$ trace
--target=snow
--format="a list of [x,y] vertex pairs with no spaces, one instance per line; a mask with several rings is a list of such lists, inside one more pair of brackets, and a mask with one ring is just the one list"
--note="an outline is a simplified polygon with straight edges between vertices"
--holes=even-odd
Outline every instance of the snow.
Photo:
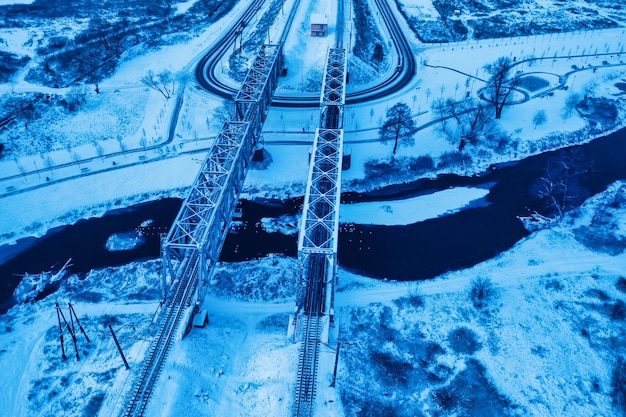
[[483,199],[489,193],[489,189],[469,187],[456,187],[456,188],[440,191],[424,196],[382,202],[373,202],[342,205],[340,211],[340,222],[345,223],[388,225],[389,226],[410,224],[454,213],[470,206],[475,207],[479,204],[487,204]]
[[117,251],[122,251],[131,250],[145,243],[145,239],[141,236],[135,231],[128,231],[130,232],[118,233],[112,234],[107,240],[105,245],[107,249],[112,252]]
[[0,1],[0,6],[3,6],[15,4],[29,4],[33,3],[34,0],[4,0]]
[[[618,182],[559,224],[534,233],[495,259],[421,283],[378,282],[340,269],[336,306],[339,333],[330,339],[343,344],[336,390],[328,383],[334,357],[332,349],[324,350],[319,388],[321,416],[350,416],[340,394],[347,392],[366,401],[392,397],[396,403],[430,413],[436,405],[431,395],[469,367],[469,357],[476,357],[484,367],[488,380],[526,415],[614,415],[610,399],[612,366],[624,343],[623,321],[611,319],[606,310],[626,298],[614,284],[625,273],[626,253],[618,244],[626,239],[626,207],[608,208],[625,187]],[[26,236],[40,236],[53,227],[104,214],[108,210],[167,196],[184,196],[222,121],[220,112],[225,104],[181,80],[175,89],[184,99],[173,142],[164,143],[174,102],[144,88],[137,79],[149,69],[188,73],[215,37],[246,4],[240,1],[232,12],[201,35],[186,42],[128,58],[115,75],[100,85],[101,94],[90,94],[88,107],[72,119],[46,120],[16,135],[54,135],[58,149],[30,149],[0,161],[0,242],[7,244]],[[14,416],[47,415],[81,415],[92,404],[102,416],[117,415],[156,328],[153,321],[159,310],[160,262],[145,261],[61,279],[58,291],[42,300],[20,303],[0,318],[0,364],[4,377],[0,383],[0,410]],[[415,83],[388,99],[346,108],[345,142],[352,155],[352,168],[342,174],[345,183],[365,178],[365,161],[390,159],[391,146],[378,143],[377,130],[389,105],[402,100],[411,106],[420,129],[413,147],[400,149],[397,158],[427,155],[435,158],[457,147],[441,137],[431,121],[430,105],[435,98],[462,97],[468,75],[484,77],[483,66],[501,56],[545,58],[518,66],[525,73],[543,74],[553,86],[560,75],[568,88],[506,109],[499,126],[519,145],[514,152],[484,156],[480,149],[471,150],[475,165],[458,170],[457,174],[471,174],[497,163],[564,146],[548,136],[580,131],[586,123],[577,113],[563,119],[562,108],[571,92],[611,98],[619,97],[613,82],[626,77],[620,50],[624,31],[618,30],[572,33],[428,46],[413,41],[420,65]],[[294,390],[298,345],[287,337],[287,319],[292,312],[299,267],[296,259],[273,256],[245,263],[220,264],[202,308],[209,310],[210,324],[174,344],[149,407],[149,415],[288,415]],[[303,195],[308,169],[308,153],[318,118],[317,110],[271,109],[264,127],[264,143],[273,163],[249,172],[243,196],[282,198]],[[483,203],[488,189],[465,187],[400,200],[341,206],[341,222],[393,225],[418,222]],[[408,354],[402,346],[435,343],[444,350],[428,366],[451,371],[442,382],[404,390],[395,385],[381,386],[374,367],[361,371],[356,361],[366,362],[378,347],[390,357]],[[331,26],[328,38],[309,38],[307,21],[313,13],[325,13],[326,2],[304,2],[285,46],[289,74],[279,87],[279,93],[302,91],[306,81],[323,68],[325,52],[333,40],[334,9],[329,11]],[[61,361],[54,302],[64,306],[71,300],[92,341],[88,345],[78,333],[81,361],[77,361],[66,333],[67,361]],[[487,312],[474,309],[468,295],[472,280],[487,276],[497,290],[497,297]],[[472,355],[457,353],[450,344],[449,335],[461,325],[475,333],[482,346]],[[24,41],[40,32],[2,29],[1,36],[15,53],[31,55]],[[606,47],[614,56],[550,59],[555,52]],[[125,371],[104,324],[112,322],[134,372]],[[265,230],[293,234],[296,218],[262,219]],[[23,282],[20,300],[32,299],[48,276],[31,277]],[[51,90],[19,82],[0,86],[2,93]],[[432,14],[430,2],[404,1],[404,5]],[[531,120],[539,109],[546,111],[547,123],[534,127]],[[382,311],[391,311],[385,328],[372,318]],[[469,94],[476,95],[482,83],[470,79]],[[121,135],[128,152],[121,154],[117,136]],[[424,304],[417,307],[406,301],[419,296]],[[613,227],[597,230],[599,217]],[[194,1],[176,4],[182,14]],[[76,159],[62,145],[75,144]],[[122,239],[113,246],[123,249],[132,242]],[[608,235],[607,242],[589,238]],[[616,128],[624,125],[621,111]],[[100,156],[93,140],[105,151]],[[572,73],[572,65],[585,69]],[[391,341],[383,330],[395,335]]]
[[273,233],[277,232],[288,235],[294,235],[298,233],[301,216],[282,215],[276,218],[262,218],[261,223],[264,230],[269,233]]

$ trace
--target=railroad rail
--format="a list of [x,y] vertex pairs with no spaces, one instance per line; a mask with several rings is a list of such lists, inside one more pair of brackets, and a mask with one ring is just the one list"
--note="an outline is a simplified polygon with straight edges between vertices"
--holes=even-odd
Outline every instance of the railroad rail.
[[[143,416],[172,344],[178,334],[182,336],[190,326],[194,307],[202,300],[228,231],[239,195],[268,111],[282,66],[282,44],[262,46],[235,100],[238,120],[225,122],[202,165],[162,246],[164,265],[162,279],[163,295],[167,302],[158,334],[152,341],[141,370],[125,403],[123,417],[136,417]],[[173,286],[172,295],[168,295],[168,277]],[[179,331],[183,318],[187,319],[185,328]],[[244,18],[250,15],[249,10],[244,13]]]
[[316,132],[310,164],[307,188],[304,201],[302,221],[300,228],[298,247],[299,259],[302,266],[302,274],[299,293],[304,293],[297,301],[297,315],[293,322],[301,321],[301,330],[296,389],[294,401],[294,416],[299,417],[312,417],[315,412],[315,399],[320,347],[322,334],[328,334],[325,327],[332,321],[332,309],[337,268],[337,250],[342,162],[343,156],[343,108],[345,101],[346,62],[348,57],[344,48],[333,48],[328,53],[322,91],[320,98],[320,127]]
[[167,309],[158,333],[148,352],[139,377],[130,396],[126,402],[127,406],[123,413],[123,417],[130,417],[143,416],[155,384],[158,379],[164,362],[170,349],[182,317],[185,306],[189,305],[197,280],[198,258],[197,252],[189,258],[183,275],[176,287],[172,298],[167,303]]
[[295,408],[295,416],[314,416],[314,403],[316,391],[316,386],[317,370],[319,359],[319,341],[322,325],[320,315],[315,316],[306,316],[304,325],[305,329],[299,353],[299,367],[297,377],[297,384]]

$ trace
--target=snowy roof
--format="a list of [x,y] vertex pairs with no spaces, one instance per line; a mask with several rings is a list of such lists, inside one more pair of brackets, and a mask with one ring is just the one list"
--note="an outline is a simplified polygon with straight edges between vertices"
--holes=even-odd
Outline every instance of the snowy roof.
[[311,24],[328,24],[328,19],[327,15],[319,13],[314,13],[312,14],[311,15]]

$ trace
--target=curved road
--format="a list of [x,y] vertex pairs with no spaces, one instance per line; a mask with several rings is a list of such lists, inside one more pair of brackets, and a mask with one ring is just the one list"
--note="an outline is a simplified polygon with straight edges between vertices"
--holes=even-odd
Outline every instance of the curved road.
[[[384,97],[401,89],[411,82],[416,73],[416,61],[408,42],[388,3],[383,0],[374,0],[388,29],[399,56],[397,66],[399,70],[392,73],[390,77],[382,80],[374,86],[348,93],[346,97],[346,104],[357,104]],[[236,38],[242,23],[246,25],[255,15],[261,0],[255,0],[238,21],[232,25],[215,45],[199,62],[195,72],[198,83],[205,89],[214,94],[227,99],[232,99],[238,90],[224,83],[215,76],[219,66],[219,61],[227,54]],[[307,108],[319,106],[319,95],[313,96],[273,96],[272,105],[279,107],[294,107]]]

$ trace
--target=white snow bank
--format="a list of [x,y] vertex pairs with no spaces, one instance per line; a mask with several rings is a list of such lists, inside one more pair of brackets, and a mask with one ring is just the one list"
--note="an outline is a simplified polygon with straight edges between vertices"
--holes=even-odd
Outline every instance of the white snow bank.
[[134,249],[139,246],[143,245],[146,240],[135,231],[128,231],[130,232],[117,233],[113,234],[107,239],[106,246],[107,250],[111,252],[118,251],[125,251]]
[[459,187],[421,196],[401,200],[347,204],[342,205],[340,209],[340,222],[345,223],[389,225],[404,225],[411,224],[457,212],[471,205],[486,204],[482,199],[489,193],[488,189],[469,187]]
[[33,0],[0,0],[0,6],[14,5],[17,4],[31,4],[35,1]]

